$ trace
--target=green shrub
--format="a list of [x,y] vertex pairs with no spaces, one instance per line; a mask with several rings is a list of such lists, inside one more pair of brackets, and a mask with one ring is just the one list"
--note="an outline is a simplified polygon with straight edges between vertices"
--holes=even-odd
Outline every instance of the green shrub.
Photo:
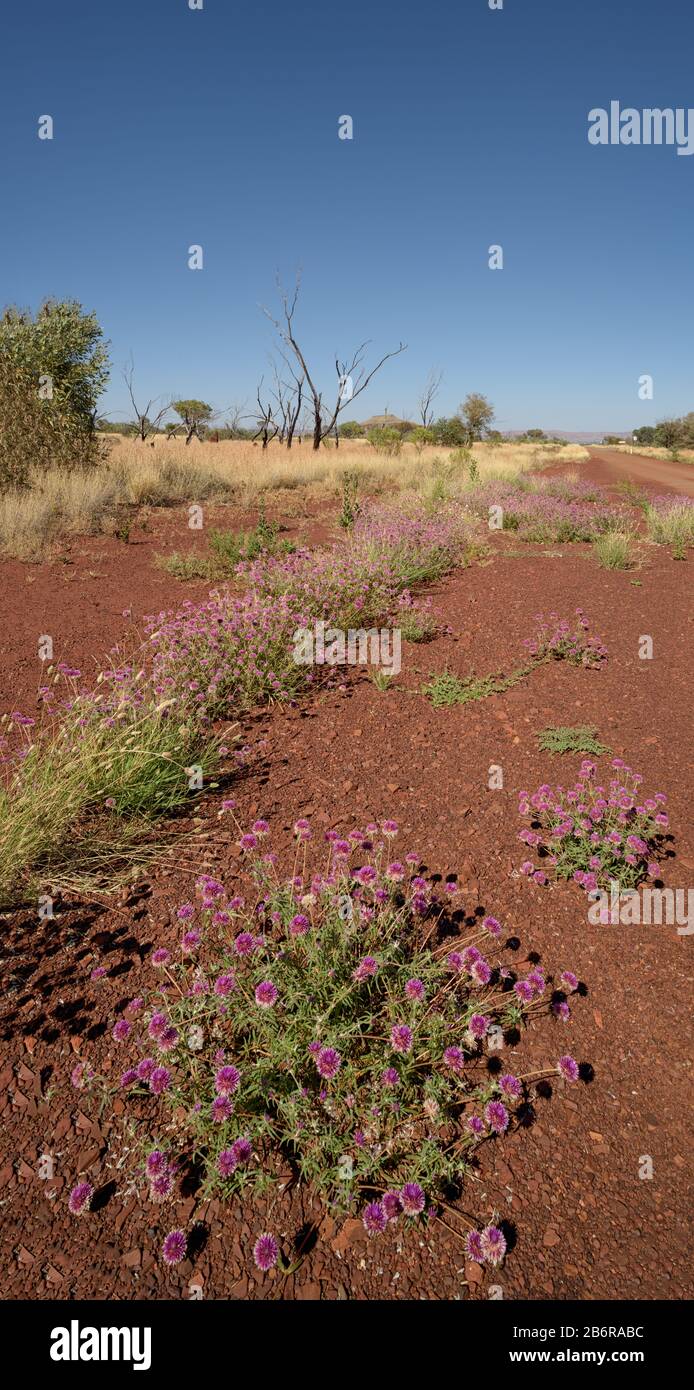
[[622,570],[635,568],[636,558],[633,550],[634,532],[625,528],[618,530],[608,530],[593,539],[593,549],[600,565],[605,568],[613,570]]
[[402,432],[391,427],[372,428],[367,435],[367,441],[379,452],[395,458],[401,453],[403,442]]
[[597,730],[591,726],[549,726],[537,734],[538,747],[542,751],[560,754],[571,752],[577,752],[588,753],[597,756],[611,752],[609,748],[601,743],[597,737]]
[[[129,1147],[130,1176],[143,1201],[170,1196],[176,1176],[194,1170],[202,1179],[201,1198],[274,1191],[288,1160],[300,1181],[338,1213],[359,1211],[370,1234],[384,1230],[388,1219],[417,1217],[430,1202],[459,1192],[478,1144],[521,1124],[523,1104],[540,1077],[568,1072],[575,1081],[579,1067],[570,1056],[524,1077],[487,1067],[485,1041],[491,1027],[515,1029],[550,1007],[552,988],[536,968],[517,990],[512,968],[500,980],[481,951],[501,949],[502,925],[490,915],[451,938],[450,893],[441,894],[420,876],[408,885],[403,863],[388,864],[388,852],[360,846],[358,864],[347,865],[353,845],[333,834],[331,878],[283,881],[261,856],[269,826],[261,820],[246,833],[236,824],[240,847],[254,862],[253,908],[208,873],[198,879],[196,899],[181,906],[183,953],[157,946],[151,958],[156,980],[113,1021],[120,1081],[96,1075],[83,1063],[74,1082],[107,1105],[115,1094],[137,1107],[137,1135]],[[499,1230],[489,1260],[498,1264],[507,1246]],[[303,819],[294,828],[301,849],[312,830]],[[394,821],[384,821],[384,836],[398,832]],[[165,972],[161,987],[156,984],[157,967]]]

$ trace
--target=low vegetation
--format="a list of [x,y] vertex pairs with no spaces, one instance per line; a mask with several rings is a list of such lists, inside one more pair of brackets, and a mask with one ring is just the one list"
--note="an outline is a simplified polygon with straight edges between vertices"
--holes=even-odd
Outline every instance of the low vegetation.
[[[527,1026],[540,1014],[571,1009],[566,1001],[579,980],[565,969],[553,988],[537,965],[521,976],[517,952],[505,962],[503,924],[489,915],[451,939],[450,914],[463,890],[452,879],[438,890],[419,874],[416,853],[390,859],[398,825],[389,819],[343,837],[328,831],[329,869],[310,868],[311,825],[303,818],[294,825],[298,851],[291,878],[279,879],[266,850],[269,825],[261,820],[235,832],[254,876],[253,906],[208,873],[197,880],[195,900],[179,905],[180,952],[157,946],[151,957],[153,984],[142,996],[125,1004],[111,1027],[120,1080],[98,1076],[83,1062],[73,1070],[73,1084],[103,1108],[118,1097],[138,1115],[138,1099],[147,1097],[147,1118],[123,1157],[142,1202],[166,1200],[180,1176],[196,1168],[206,1197],[273,1190],[289,1158],[299,1175],[337,1214],[359,1213],[368,1235],[380,1235],[393,1220],[407,1223],[463,1191],[478,1146],[521,1127],[523,1111],[543,1076],[578,1080],[579,1065],[568,1055],[526,1075],[480,1066],[495,1034]],[[497,1266],[507,1253],[504,1232],[493,1220],[481,1231],[466,1217],[466,1248],[471,1258]],[[263,1269],[276,1264],[279,1246],[271,1231],[256,1242],[255,1261]],[[187,1234],[177,1229],[164,1242],[163,1258],[174,1264],[185,1256]],[[71,1210],[80,1215],[92,1193],[79,1182],[70,1195]]]
[[580,752],[597,756],[610,752],[609,748],[601,743],[597,737],[597,730],[592,726],[550,726],[539,732],[537,736],[538,747],[543,751],[559,754],[571,752]]

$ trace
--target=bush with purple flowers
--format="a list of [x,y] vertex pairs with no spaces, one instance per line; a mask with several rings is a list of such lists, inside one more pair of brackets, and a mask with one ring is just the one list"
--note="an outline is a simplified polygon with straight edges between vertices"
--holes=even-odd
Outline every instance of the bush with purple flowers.
[[576,608],[574,621],[560,618],[554,611],[546,617],[542,613],[536,614],[534,620],[538,626],[534,636],[525,640],[523,644],[534,663],[549,660],[568,660],[583,667],[600,668],[607,656],[607,649],[601,639],[590,633],[590,624],[581,608]]
[[[124,1009],[129,1028],[112,1030],[122,1057],[120,1092],[137,1109],[142,1145],[139,1175],[152,1200],[165,1200],[177,1176],[194,1166],[208,1195],[270,1186],[286,1159],[333,1207],[346,1212],[365,1199],[364,1223],[375,1234],[399,1216],[416,1216],[447,1187],[461,1185],[477,1145],[507,1131],[534,1078],[559,1072],[558,1062],[531,1078],[491,1071],[479,1062],[498,1029],[517,1028],[541,1011],[555,1013],[549,982],[537,966],[521,979],[502,961],[504,930],[491,915],[456,936],[450,911],[460,890],[449,881],[441,894],[419,873],[416,853],[393,859],[394,822],[388,820],[342,837],[328,831],[320,872],[307,867],[313,832],[304,819],[296,822],[297,859],[288,882],[276,876],[275,855],[264,852],[267,822],[259,821],[239,838],[258,897],[251,907],[206,873],[197,883],[197,900],[179,908],[182,936],[189,937],[194,919],[201,945],[161,961],[150,994]],[[110,1095],[113,1087],[98,1079],[87,1082]]]
[[544,543],[588,542],[609,531],[623,528],[628,518],[627,509],[611,504],[603,495],[596,501],[596,491],[588,485],[576,483],[567,488],[565,480],[555,479],[549,484],[544,480],[517,484],[495,481],[479,483],[466,497],[466,505],[479,516],[488,516],[490,508],[500,508],[502,529],[515,532],[522,541]]
[[659,857],[669,823],[664,792],[646,798],[640,790],[642,776],[632,771],[619,757],[611,761],[614,774],[607,786],[596,783],[597,764],[587,758],[582,762],[576,783],[568,789],[543,784],[532,794],[522,790],[519,796],[519,814],[530,818],[530,828],[521,831],[518,838],[539,857],[539,866],[529,859],[521,867],[523,872],[539,883],[546,883],[549,876],[577,881],[586,892],[608,889],[611,881],[616,881],[622,890],[634,888],[647,878],[656,879],[660,873]]

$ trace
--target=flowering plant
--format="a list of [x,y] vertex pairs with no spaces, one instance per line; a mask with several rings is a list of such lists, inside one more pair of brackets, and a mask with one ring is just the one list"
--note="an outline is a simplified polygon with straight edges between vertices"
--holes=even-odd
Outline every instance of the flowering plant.
[[548,867],[557,878],[575,880],[587,893],[609,887],[611,881],[617,881],[622,889],[634,888],[647,877],[653,879],[659,877],[660,867],[657,857],[669,822],[665,809],[666,797],[661,791],[646,799],[639,790],[642,778],[617,757],[611,764],[615,772],[607,788],[595,783],[596,763],[584,758],[575,785],[567,789],[542,785],[532,795],[522,790],[519,797],[519,814],[530,817],[531,828],[520,831],[519,839],[537,853],[541,861],[541,868],[528,859],[520,868],[538,883],[548,882]]
[[181,1171],[194,1164],[207,1194],[268,1187],[286,1158],[337,1210],[350,1210],[363,1194],[371,1199],[361,1213],[368,1232],[376,1233],[398,1215],[416,1216],[446,1188],[460,1186],[478,1144],[507,1130],[533,1079],[557,1071],[571,1081],[578,1077],[577,1063],[565,1056],[546,1072],[524,1077],[479,1065],[493,1037],[546,1009],[568,1019],[567,997],[579,984],[567,971],[554,995],[537,965],[523,979],[484,952],[502,949],[504,928],[491,916],[455,937],[450,909],[460,890],[449,880],[440,899],[417,871],[417,854],[391,859],[395,822],[385,821],[344,837],[327,832],[327,859],[321,873],[306,868],[311,825],[298,820],[295,868],[288,882],[277,878],[274,855],[263,852],[268,823],[258,820],[239,840],[260,896],[252,908],[208,874],[199,878],[197,900],[178,907],[181,935],[177,953],[159,946],[150,959],[162,982],[145,997],[130,1002],[113,1025],[113,1039],[127,1054],[119,1088],[139,1109],[142,1140],[139,1175],[152,1200],[167,1200]]
[[553,611],[547,618],[541,613],[536,614],[534,619],[538,626],[536,634],[522,643],[535,662],[556,659],[566,659],[583,666],[599,668],[607,657],[607,649],[601,639],[589,633],[589,623],[582,609],[576,608],[574,622],[561,618]]

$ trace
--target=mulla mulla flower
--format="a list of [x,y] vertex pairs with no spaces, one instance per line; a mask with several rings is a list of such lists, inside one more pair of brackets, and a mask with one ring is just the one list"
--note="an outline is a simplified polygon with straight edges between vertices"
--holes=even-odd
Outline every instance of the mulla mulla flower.
[[[132,1178],[136,1186],[145,1174],[148,1201],[169,1202],[195,1154],[207,1195],[264,1201],[290,1151],[302,1181],[336,1212],[360,1217],[373,1237],[402,1217],[403,1233],[463,1177],[476,1147],[502,1141],[522,1099],[541,1075],[578,1076],[578,1067],[571,1057],[525,1078],[481,1067],[480,1045],[492,1029],[522,1028],[541,1012],[563,1018],[566,995],[579,987],[577,977],[565,970],[553,992],[545,982],[554,978],[535,967],[518,982],[510,956],[490,964],[474,942],[493,939],[499,954],[518,947],[512,936],[504,946],[496,918],[473,922],[456,913],[457,936],[451,937],[450,905],[444,880],[425,878],[418,854],[401,860],[419,870],[406,888],[396,882],[385,830],[356,830],[343,842],[331,837],[327,866],[307,822],[297,822],[296,858],[290,877],[281,878],[276,857],[249,846],[241,871],[255,882],[245,901],[207,873],[200,876],[183,935],[195,930],[205,951],[204,974],[196,953],[179,950],[132,1009],[120,1010],[112,1052],[127,1020],[129,1070],[113,1066],[110,1079],[79,1070],[74,1078],[134,1109]],[[248,1247],[259,1270],[269,1270],[279,1259],[277,1240],[267,1231]],[[468,1248],[489,1265],[503,1258],[501,1239],[488,1226]],[[356,880],[347,865],[356,844],[368,855],[371,872]],[[553,794],[546,784],[537,794],[544,807]],[[182,1231],[170,1253],[187,1249]]]
[[70,1212],[74,1215],[81,1215],[90,1207],[94,1191],[93,1186],[86,1180],[75,1185],[71,1190],[69,1195],[68,1204]]
[[183,1230],[177,1229],[168,1233],[163,1242],[162,1249],[162,1256],[164,1263],[170,1266],[180,1263],[185,1257],[187,1246],[187,1240]]
[[270,1233],[263,1233],[256,1241],[253,1248],[253,1257],[256,1267],[262,1272],[267,1272],[276,1266],[279,1258],[279,1246],[275,1237]]

